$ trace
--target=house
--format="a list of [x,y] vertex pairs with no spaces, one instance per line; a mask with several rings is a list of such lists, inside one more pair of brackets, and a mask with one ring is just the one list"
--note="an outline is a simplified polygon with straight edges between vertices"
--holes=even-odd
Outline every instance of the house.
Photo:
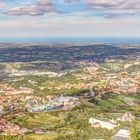
[[5,126],[7,128],[13,128],[13,125],[10,123],[6,123]]
[[0,119],[0,125],[5,125],[6,121],[4,119]]
[[121,117],[120,116],[117,120],[117,121],[126,122],[131,122],[136,118],[129,112],[124,113]]
[[20,126],[12,124],[12,123],[5,121],[7,120],[1,119],[0,120],[0,131],[2,132],[1,135],[10,135],[14,136],[23,135],[29,130],[25,128],[20,128]]
[[2,125],[0,125],[0,131],[4,131],[5,129],[6,128]]
[[12,127],[14,131],[15,130],[20,130],[20,126],[16,125]]
[[35,128],[33,129],[35,133],[36,134],[44,134],[44,131],[40,128]]
[[27,133],[28,131],[28,129],[26,128],[21,128],[21,132],[23,133]]
[[51,100],[55,98],[57,96],[53,95],[48,95],[45,97],[49,100]]

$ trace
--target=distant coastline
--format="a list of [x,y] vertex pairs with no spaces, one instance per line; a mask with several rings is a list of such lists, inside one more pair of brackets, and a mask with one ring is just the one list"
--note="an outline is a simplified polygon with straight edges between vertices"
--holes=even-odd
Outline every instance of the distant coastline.
[[38,42],[37,43],[41,42],[52,43],[52,44],[55,43],[77,43],[75,42],[84,43],[105,43],[122,44],[140,44],[140,37],[138,38],[137,36],[136,38],[120,37],[118,38],[117,36],[116,38],[114,37],[110,38],[112,37],[49,37],[47,38],[0,38],[0,43],[34,43]]

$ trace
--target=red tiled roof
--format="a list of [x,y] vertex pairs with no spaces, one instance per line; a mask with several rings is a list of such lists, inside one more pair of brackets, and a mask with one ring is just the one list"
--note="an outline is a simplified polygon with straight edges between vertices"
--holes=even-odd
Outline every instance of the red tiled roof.
[[0,124],[5,124],[6,122],[4,119],[0,119]]
[[13,125],[9,123],[7,123],[6,122],[5,127],[13,127]]
[[4,130],[6,128],[2,125],[0,125],[0,130]]

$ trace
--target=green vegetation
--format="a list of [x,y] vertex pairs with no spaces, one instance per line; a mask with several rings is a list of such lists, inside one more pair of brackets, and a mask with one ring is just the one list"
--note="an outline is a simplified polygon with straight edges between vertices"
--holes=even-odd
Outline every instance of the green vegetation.
[[[140,140],[140,119],[138,118],[131,122],[122,123],[113,130],[111,130],[100,128],[92,128],[89,123],[89,118],[93,117],[98,119],[105,120],[117,119],[121,114],[129,111],[136,116],[140,116],[140,76],[140,64],[139,59],[137,59],[139,48],[135,49],[131,46],[125,46],[121,47],[116,45],[88,45],[86,46],[68,46],[70,47],[33,46],[23,48],[17,47],[12,47],[2,51],[3,53],[0,57],[0,70],[5,72],[0,80],[4,79],[1,83],[1,89],[6,87],[8,92],[12,89],[14,92],[21,87],[25,87],[33,89],[34,93],[24,93],[17,95],[10,95],[10,98],[4,99],[4,106],[8,111],[8,106],[15,103],[17,108],[20,103],[20,109],[18,108],[16,113],[21,111],[24,115],[22,116],[8,113],[3,117],[13,123],[32,131],[25,134],[27,135],[17,137],[7,136],[0,136],[0,140],[77,140],[100,139],[111,140],[111,137],[121,128],[127,126],[131,127],[131,134],[132,140]],[[48,95],[67,95],[78,96],[81,103],[80,106],[76,107],[71,110],[47,112],[30,113],[25,110],[25,106],[27,105],[28,101],[32,103],[32,98],[26,102],[26,96],[33,96],[38,103],[36,104],[42,105],[43,99],[45,103],[49,100],[46,96]],[[40,128],[47,133],[39,135],[32,132],[33,128]],[[56,72],[52,74],[39,74],[42,72]],[[93,93],[92,92],[96,94],[88,97],[84,95]],[[9,74],[13,75],[11,77],[5,76]],[[37,75],[32,74],[37,70]],[[14,76],[15,73],[21,75],[19,76]],[[5,98],[9,96],[3,94]],[[132,55],[137,57],[133,59]],[[9,99],[14,97],[14,99]]]
[[112,112],[120,113],[129,111],[133,113],[137,110],[132,110],[132,107],[126,105],[123,101],[124,98],[129,96],[129,98],[133,98],[133,95],[124,95],[120,97],[118,96],[120,95],[112,94],[106,94],[102,96],[101,101],[100,99],[96,105],[95,103],[94,107],[89,106],[91,105],[86,104],[85,105],[86,101],[82,103],[80,107],[77,107],[69,111],[54,112],[42,113],[28,113],[23,117],[15,117],[10,120],[14,123],[27,128],[29,129],[33,128],[40,127],[45,131],[49,132],[48,133],[43,135],[29,134],[23,137],[24,140],[55,140],[69,139],[72,140],[79,140],[77,139],[84,140],[91,139],[95,138],[100,139],[102,138],[106,140],[111,140],[112,135],[120,128],[124,126],[132,126],[132,131],[131,129],[132,137],[133,138],[139,138],[139,126],[140,122],[139,120],[135,121],[132,123],[122,123],[118,129],[117,127],[114,131],[110,131],[106,129],[97,128],[97,129],[91,127],[89,123],[88,122],[91,117],[99,118],[103,118],[110,119],[119,117]]

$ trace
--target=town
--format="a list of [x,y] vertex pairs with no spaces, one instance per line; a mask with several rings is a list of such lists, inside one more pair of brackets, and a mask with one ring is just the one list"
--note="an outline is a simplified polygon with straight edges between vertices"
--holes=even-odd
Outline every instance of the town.
[[[110,44],[84,44],[88,45],[82,49],[82,44],[64,44],[58,48],[52,47],[49,43],[48,47],[40,46],[40,52],[38,60],[34,60],[31,49],[37,52],[37,46],[31,46],[29,51],[28,45],[22,44],[26,47],[20,51],[20,47],[10,48],[7,47],[7,52],[0,47],[0,51],[3,55],[0,60],[0,139],[16,140],[17,137],[20,140],[32,139],[33,140],[44,139],[55,140],[70,139],[81,140],[94,139],[115,140],[124,139],[128,140],[132,138],[135,139],[140,136],[136,133],[139,132],[140,118],[140,62],[138,53],[135,49],[139,50],[139,46],[132,45],[114,46]],[[5,55],[10,55],[13,50],[11,49],[19,49],[19,51],[12,55],[11,60],[6,60]],[[121,52],[116,56],[111,49],[115,49]],[[60,49],[60,54],[57,56],[55,49]],[[21,55],[20,59],[16,60],[16,56],[20,54]],[[104,47],[113,53],[108,54]],[[105,54],[101,56],[96,55],[104,52]],[[127,53],[122,49],[124,46],[127,51]],[[70,55],[69,52],[73,53],[73,59]],[[43,52],[45,48],[47,52]],[[136,54],[135,57],[131,53]],[[47,57],[43,56],[47,53]],[[28,55],[25,54],[28,50]],[[79,55],[79,50],[82,54]],[[28,61],[31,59],[32,57],[32,61]]]

